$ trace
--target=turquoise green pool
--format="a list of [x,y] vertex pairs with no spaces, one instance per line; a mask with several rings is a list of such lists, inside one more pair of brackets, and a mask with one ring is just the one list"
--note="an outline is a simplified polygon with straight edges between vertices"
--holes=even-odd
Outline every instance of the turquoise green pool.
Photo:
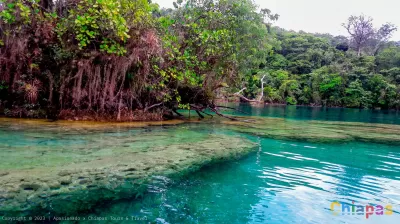
[[[174,124],[161,127],[123,127],[116,128],[104,127],[93,130],[89,128],[41,127],[24,124],[15,125],[2,121],[0,125],[0,177],[13,184],[11,174],[21,175],[22,171],[33,170],[46,166],[57,170],[56,179],[65,178],[63,168],[77,169],[77,181],[71,173],[70,185],[61,184],[53,196],[67,191],[78,192],[79,198],[91,198],[95,179],[90,179],[93,170],[88,170],[93,166],[103,171],[95,177],[118,174],[120,179],[149,176],[140,195],[118,190],[127,196],[111,196],[97,189],[96,193],[105,200],[93,201],[87,209],[73,210],[67,215],[80,217],[79,222],[92,223],[100,219],[107,223],[397,223],[400,218],[400,122],[397,112],[362,111],[347,109],[312,109],[305,107],[277,107],[255,108],[241,105],[241,109],[252,114],[242,118],[244,123],[215,119],[192,123]],[[45,205],[46,212],[43,216],[58,214],[56,209],[71,202],[71,197],[67,194],[52,203],[49,195],[50,207]],[[131,161],[127,157],[134,151],[140,162],[134,161],[137,166],[129,167]],[[79,183],[87,179],[93,183],[78,191],[69,188],[79,188]],[[37,177],[54,180],[52,175],[43,169]],[[236,148],[250,149],[235,151],[233,160],[228,158]],[[32,192],[36,185],[30,185],[23,190]],[[49,192],[42,185],[39,196]],[[111,167],[103,168],[105,162],[116,163]],[[185,169],[193,163],[199,164],[195,169]],[[218,158],[210,159],[211,153],[219,153]],[[222,148],[223,152],[213,151],[209,148]],[[175,172],[185,171],[183,175],[170,175]],[[19,214],[28,214],[29,210],[21,210]],[[122,173],[129,169],[129,176]],[[118,167],[128,166],[121,171]],[[29,162],[20,158],[30,158]],[[110,178],[105,183],[113,183]],[[0,197],[0,203],[6,199]],[[5,218],[7,213],[0,213]]]
[[[156,220],[160,223],[339,223],[398,223],[399,218],[400,188],[400,152],[393,151],[390,147],[352,143],[340,145],[306,144],[298,142],[287,142],[264,139],[260,139],[261,146],[259,151],[237,162],[226,163],[205,168],[200,171],[182,180],[160,179],[149,185],[149,194],[141,200],[127,200],[97,208],[92,215],[97,216],[117,217],[126,216],[146,217],[152,221]],[[334,216],[329,207],[333,201],[363,205],[370,204],[384,205],[393,204],[394,214],[378,216],[373,214],[368,220],[365,215],[344,215]]]

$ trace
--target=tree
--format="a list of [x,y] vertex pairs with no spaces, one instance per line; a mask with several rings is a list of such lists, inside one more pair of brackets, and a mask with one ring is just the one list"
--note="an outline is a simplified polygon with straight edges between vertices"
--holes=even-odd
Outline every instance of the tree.
[[297,100],[296,100],[299,93],[301,92],[299,88],[299,84],[297,80],[293,79],[291,80],[284,80],[282,84],[279,88],[279,90],[278,90],[282,100],[283,99],[284,99],[286,104],[293,105],[297,104]]
[[341,100],[342,94],[341,90],[343,85],[343,79],[337,74],[330,74],[328,75],[324,75],[322,78],[322,82],[320,85],[320,91],[323,99],[327,100],[327,106],[340,106],[341,104]]
[[365,91],[360,80],[356,80],[356,81],[351,82],[348,88],[346,88],[345,93],[346,91],[346,96],[344,100],[347,107],[364,108],[369,108],[371,105],[372,101],[371,96],[371,92],[367,91]]
[[[164,45],[168,47],[163,65],[159,68],[165,78],[161,81],[171,90],[177,90],[169,95],[186,108],[191,108],[201,112],[207,108],[215,110],[214,98],[219,90],[228,85],[243,88],[240,81],[244,79],[246,75],[252,75],[264,61],[271,46],[266,42],[268,34],[262,14],[257,12],[257,8],[251,0],[221,1],[207,0],[203,1],[190,1],[176,2],[177,9],[169,16],[160,18]],[[200,100],[196,100],[196,96],[202,96]]]
[[393,32],[397,31],[397,27],[394,25],[390,23],[385,23],[387,24],[383,24],[377,31],[374,37],[374,38],[376,41],[376,43],[373,51],[373,55],[377,55],[378,52],[382,46],[382,44],[388,42],[388,41],[392,36]]
[[343,23],[342,25],[348,32],[352,38],[358,56],[361,56],[361,52],[363,47],[366,45],[367,41],[375,35],[375,33],[372,22],[374,20],[370,17],[367,17],[363,15],[359,15],[361,16],[350,16],[347,23]]
[[400,47],[392,46],[384,49],[380,52],[379,53],[376,57],[378,69],[379,71],[384,69],[386,70],[390,69],[394,67],[400,67]]
[[385,78],[385,77],[379,74],[375,74],[368,80],[367,85],[367,89],[371,92],[372,96],[372,104],[374,107],[378,107],[382,108],[387,109],[395,105],[393,104],[397,104],[397,96],[398,98],[397,90],[395,85],[389,83]]
[[280,16],[279,14],[273,14],[270,9],[265,8],[260,10],[266,23],[267,29],[268,29],[268,33],[271,33],[271,30],[272,24],[278,20]]
[[367,17],[363,15],[358,16],[353,16],[349,17],[348,22],[341,25],[347,30],[351,37],[356,50],[358,56],[361,56],[362,50],[367,47],[370,48],[370,55],[376,55],[383,44],[387,42],[395,31],[398,30],[396,26],[390,23],[383,24],[378,30],[373,27],[373,20],[371,17]]
[[339,43],[336,47],[337,50],[341,50],[342,51],[347,52],[349,48],[349,45],[346,43]]
[[252,0],[178,0],[174,5],[176,9],[160,11],[156,5],[147,0],[67,0],[59,1],[43,0],[39,1],[5,0],[0,13],[0,78],[2,91],[6,86],[8,94],[2,94],[0,100],[4,97],[10,107],[22,107],[33,104],[37,108],[54,105],[64,113],[84,112],[105,115],[115,114],[119,121],[124,110],[128,114],[135,110],[144,110],[174,111],[177,107],[203,109],[208,107],[215,110],[214,99],[217,92],[222,88],[239,86],[245,75],[257,70],[272,48],[267,41],[268,34],[264,18],[274,19],[278,17],[266,11],[262,15]]

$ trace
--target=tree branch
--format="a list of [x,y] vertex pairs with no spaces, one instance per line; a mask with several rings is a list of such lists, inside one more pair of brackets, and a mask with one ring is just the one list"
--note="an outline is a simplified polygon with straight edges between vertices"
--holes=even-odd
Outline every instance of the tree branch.
[[163,105],[164,102],[162,102],[160,103],[154,104],[150,106],[145,108],[144,111],[146,112],[151,109],[155,107],[157,107]]

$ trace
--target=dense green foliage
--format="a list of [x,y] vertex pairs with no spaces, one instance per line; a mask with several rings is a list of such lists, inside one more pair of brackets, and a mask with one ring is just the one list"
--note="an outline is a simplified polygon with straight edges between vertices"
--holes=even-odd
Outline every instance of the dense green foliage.
[[278,41],[274,45],[267,58],[258,71],[253,72],[253,76],[248,78],[243,85],[248,87],[244,93],[249,97],[255,97],[260,94],[261,89],[260,78],[265,75],[264,101],[272,103],[333,106],[360,108],[392,108],[396,109],[400,108],[400,46],[394,42],[385,42],[376,55],[370,55],[366,52],[357,57],[357,48],[352,48],[351,41],[342,36],[336,37],[326,35],[287,31],[275,27],[272,34]]
[[[76,117],[87,115],[122,120],[145,119],[145,117],[135,118],[134,110],[144,114],[148,112],[160,115],[148,119],[162,119],[162,114],[169,115],[178,108],[193,109],[200,112],[209,109],[219,114],[215,101],[219,96],[231,95],[238,90],[242,99],[255,98],[257,102],[373,108],[400,108],[399,84],[400,80],[400,52],[398,44],[386,41],[396,29],[391,23],[374,30],[370,18],[352,16],[346,27],[353,38],[290,32],[271,26],[280,17],[267,9],[260,9],[250,0],[179,0],[174,3],[174,9],[162,9],[148,0],[0,0],[0,110],[4,115],[39,117],[49,116]],[[362,42],[358,41],[358,19],[368,24],[368,35],[362,36]]]
[[99,114],[116,115],[119,120],[122,116],[132,118],[132,111],[137,110],[145,111],[156,110],[161,113],[178,108],[215,109],[214,100],[218,89],[236,84],[236,80],[250,70],[257,67],[265,58],[271,47],[266,39],[267,31],[264,21],[267,12],[259,12],[251,0],[235,0],[205,1],[189,0],[176,2],[174,10],[160,10],[158,6],[147,0],[66,0],[62,1],[40,0],[29,1],[21,0],[5,0],[0,2],[1,9],[0,32],[0,70],[1,90],[0,105],[5,114],[13,116],[42,116],[38,112],[45,108],[55,108],[56,114],[83,112]]

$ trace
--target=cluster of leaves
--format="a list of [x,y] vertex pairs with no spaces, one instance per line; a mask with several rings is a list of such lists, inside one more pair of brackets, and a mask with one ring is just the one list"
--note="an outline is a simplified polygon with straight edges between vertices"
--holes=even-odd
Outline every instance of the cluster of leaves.
[[169,107],[188,108],[192,105],[206,107],[212,104],[218,90],[229,85],[234,86],[253,70],[258,68],[272,48],[267,37],[269,24],[265,19],[272,20],[278,17],[267,10],[260,12],[251,0],[180,0],[174,3],[175,8],[160,10],[157,5],[147,0],[64,0],[60,1],[44,0],[0,0],[0,46],[0,57],[11,59],[0,61],[0,79],[7,88],[7,94],[3,94],[0,99],[6,101],[11,108],[17,105],[30,104],[37,99],[42,108],[51,105],[61,109],[98,110],[102,112],[106,107],[110,111],[125,109],[130,110],[152,108],[151,104]]
[[177,91],[176,100],[186,107],[188,103],[200,103],[181,96],[186,94],[179,89],[195,88],[202,92],[200,95],[206,95],[207,99],[212,100],[217,90],[222,87],[226,87],[230,84],[234,85],[250,70],[257,67],[263,60],[271,47],[266,38],[267,30],[263,20],[264,14],[257,12],[256,6],[249,0],[192,1],[179,1],[174,4],[176,10],[170,11],[163,11],[159,21],[162,39],[165,50],[165,62],[163,68],[156,67],[163,78],[160,83],[161,87],[167,86]]
[[[108,108],[114,111],[117,99],[106,94],[115,95],[116,89],[115,85],[125,87],[124,92],[130,91],[131,85],[128,80],[124,83],[126,73],[131,72],[129,67],[139,67],[145,64],[144,59],[149,60],[156,53],[157,44],[142,45],[150,42],[146,38],[155,28],[152,10],[158,7],[145,0],[122,0],[118,1],[106,0],[65,0],[61,1],[43,0],[0,0],[0,58],[5,59],[0,61],[0,81],[7,91],[2,86],[2,93],[0,100],[10,108],[19,108],[37,101],[40,108],[51,107],[61,108],[63,104],[67,107],[87,105],[91,97],[96,95],[96,102],[89,102],[98,108],[85,106],[89,110],[100,108],[99,91],[111,85],[111,90],[104,94],[104,98],[108,97]],[[94,74],[97,64],[99,72],[94,80],[89,77]],[[89,90],[89,82],[99,82],[93,87]],[[115,74],[107,79],[106,72]],[[76,99],[83,97],[73,105],[72,99]],[[147,82],[143,82],[140,86],[146,86]],[[78,76],[81,82],[75,82]]]
[[[329,35],[289,32],[271,25],[280,17],[267,9],[259,10],[252,0],[179,0],[174,3],[174,9],[162,9],[146,0],[65,0],[61,1],[41,0],[0,0],[0,80],[1,100],[6,101],[10,108],[23,104],[79,109],[116,111],[155,108],[150,105],[161,105],[165,108],[208,108],[223,88],[230,87],[230,92],[245,87],[244,94],[248,97],[257,98],[261,96],[268,102],[277,103],[355,107],[364,108],[400,108],[400,44],[387,41],[396,28],[389,24],[372,33],[361,44],[343,37],[334,37]],[[355,28],[351,26],[347,29],[352,33]]]
[[56,31],[60,40],[65,44],[71,39],[76,40],[79,50],[88,49],[100,49],[100,51],[121,56],[125,55],[128,52],[125,46],[127,42],[131,37],[130,31],[134,28],[138,28],[138,26],[148,26],[152,22],[151,13],[151,6],[147,1],[141,0],[134,0],[136,1],[126,0],[117,1],[109,0],[81,0],[74,7],[68,10],[68,16],[62,17],[58,23]]
[[248,77],[246,95],[256,97],[260,92],[260,78],[265,75],[264,100],[273,103],[333,106],[360,108],[400,108],[400,47],[392,42],[385,43],[376,55],[364,55],[358,56],[358,48],[343,48],[343,45],[351,41],[343,37],[334,37],[329,35],[313,34],[302,32],[290,32],[274,26],[273,34],[279,41],[269,55],[258,71]]
[[[5,23],[9,24],[17,22],[28,24],[30,23],[31,8],[25,4],[23,0],[19,0],[15,1],[7,1],[2,4],[5,4],[5,8],[0,12],[0,17]],[[36,14],[39,11],[38,6],[39,0],[35,0],[31,2],[31,7],[34,8]]]

